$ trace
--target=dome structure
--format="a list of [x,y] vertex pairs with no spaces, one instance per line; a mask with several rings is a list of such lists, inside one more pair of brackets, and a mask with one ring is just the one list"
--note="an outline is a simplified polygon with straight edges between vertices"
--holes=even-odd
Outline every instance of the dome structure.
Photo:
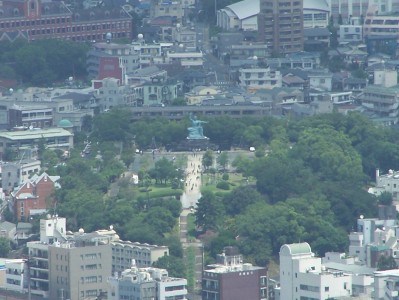
[[59,120],[58,127],[66,129],[69,128],[73,128],[73,124],[68,120],[66,119],[62,119],[60,122]]

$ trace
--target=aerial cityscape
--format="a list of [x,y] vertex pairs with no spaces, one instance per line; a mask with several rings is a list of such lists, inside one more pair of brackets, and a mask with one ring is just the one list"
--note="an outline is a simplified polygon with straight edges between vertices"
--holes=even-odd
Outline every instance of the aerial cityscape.
[[0,300],[301,300],[399,300],[399,0],[0,0]]

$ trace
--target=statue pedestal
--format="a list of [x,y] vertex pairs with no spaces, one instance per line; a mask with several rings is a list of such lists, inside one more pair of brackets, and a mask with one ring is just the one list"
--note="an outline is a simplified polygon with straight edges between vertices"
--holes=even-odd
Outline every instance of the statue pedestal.
[[209,138],[197,139],[191,139],[187,138],[186,140],[181,142],[176,148],[176,151],[194,151],[194,150],[198,151],[213,150],[217,150],[218,147],[214,144],[210,143]]

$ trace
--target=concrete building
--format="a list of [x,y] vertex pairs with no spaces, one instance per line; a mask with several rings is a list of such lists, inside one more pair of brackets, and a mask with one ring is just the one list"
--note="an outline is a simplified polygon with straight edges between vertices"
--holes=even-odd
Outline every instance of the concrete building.
[[243,0],[245,1],[240,1],[233,4],[229,5],[224,8],[217,11],[217,26],[225,30],[230,31],[236,31],[240,30],[247,31],[254,31],[258,30],[258,16],[260,8],[260,0]]
[[361,22],[366,16],[370,6],[375,6],[378,11],[383,14],[391,12],[399,11],[399,3],[394,0],[326,0],[331,10],[331,15],[333,16],[334,22],[337,24],[341,16],[343,24],[349,24],[362,25]]
[[26,259],[6,259],[5,262],[6,275],[5,276],[5,286],[3,286],[6,290],[20,292],[24,292],[26,288],[28,283],[27,268]]
[[108,300],[131,299],[156,299],[160,300],[179,299],[187,299],[187,280],[182,278],[169,277],[167,271],[163,269],[151,268],[138,268],[133,260],[131,267],[122,272],[121,276],[115,276],[108,279]]
[[290,0],[282,2],[278,0],[260,0],[260,12],[258,22],[259,39],[272,47],[274,53],[282,54],[302,51],[304,47],[303,34],[303,0]]
[[149,267],[161,257],[169,255],[169,248],[166,246],[162,246],[138,243],[139,242],[134,242],[118,240],[111,243],[112,251],[112,271],[113,273],[117,272],[120,273],[127,269],[131,266],[133,259],[138,268],[144,268]]
[[326,28],[329,23],[329,19],[330,9],[326,1],[327,0],[303,0],[303,24],[304,28]]
[[338,37],[338,41],[341,43],[359,43],[363,41],[363,26],[361,25],[341,25],[339,26]]
[[398,284],[399,278],[399,270],[395,269],[396,270],[379,271],[374,273],[374,299],[383,299],[385,300],[398,298],[399,294],[399,288]]
[[0,164],[1,184],[2,189],[6,192],[10,192],[14,190],[14,188],[20,186],[23,182],[27,180],[34,174],[38,174],[41,169],[41,161],[37,160],[29,159],[23,159],[18,162],[4,162]]
[[32,106],[26,105],[22,106],[14,105],[8,110],[9,116],[9,130],[16,127],[33,128],[47,128],[52,127],[53,123],[53,108],[46,106]]
[[332,89],[332,81],[333,75],[328,70],[324,70],[323,69],[319,70],[313,70],[308,73],[309,82],[309,86],[312,88],[321,90],[326,91],[331,91]]
[[267,294],[268,288],[267,272],[265,268],[260,267],[247,263],[243,263],[243,258],[236,247],[226,247],[223,254],[218,255],[216,264],[208,266],[203,272],[202,281],[202,299],[205,300],[217,299],[221,300],[264,299],[269,299]]
[[127,85],[122,85],[119,79],[113,78],[106,78],[102,80],[94,82],[94,85],[98,86],[96,96],[98,99],[99,111],[103,112],[118,106],[135,106],[136,100],[133,93],[131,88]]
[[343,272],[338,272],[328,271],[322,266],[321,259],[314,256],[308,243],[300,243],[296,244],[286,244],[281,247],[280,252],[280,278],[279,299],[283,300],[288,299],[324,299],[342,297],[348,297],[352,295],[352,276]]
[[3,155],[6,148],[11,149],[17,151],[35,148],[40,141],[43,140],[48,148],[70,150],[73,146],[73,134],[65,129],[59,128],[50,128],[46,129],[37,129],[18,131],[0,132],[0,156]]
[[186,51],[169,51],[166,53],[165,62],[167,64],[178,64],[184,67],[196,67],[198,68],[203,66],[204,61],[203,54],[202,52]]
[[388,87],[373,85],[369,85],[363,92],[360,98],[362,106],[369,117],[376,122],[382,125],[386,125],[387,126],[397,124],[398,120],[399,110],[398,111],[399,103],[399,87],[397,86]]
[[239,70],[239,85],[248,89],[248,90],[267,89],[272,89],[276,87],[282,87],[282,76],[280,72],[273,70],[268,67],[263,68],[259,67],[252,68],[243,68]]
[[50,245],[48,249],[49,255],[49,264],[50,284],[49,299],[95,299],[107,290],[107,279],[111,272],[111,266],[110,262],[112,254],[111,250],[110,237],[93,233],[85,234],[81,229],[79,233],[74,234],[72,241],[57,242]]
[[379,191],[375,194],[379,195],[383,192],[389,192],[395,200],[399,200],[399,171],[389,170],[387,174],[380,174],[380,170],[378,168],[376,171],[376,184],[375,188],[372,189],[375,191]]

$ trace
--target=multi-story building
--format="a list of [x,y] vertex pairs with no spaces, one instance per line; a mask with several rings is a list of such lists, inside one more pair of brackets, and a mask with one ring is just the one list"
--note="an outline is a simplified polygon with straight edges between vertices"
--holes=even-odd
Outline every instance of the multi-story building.
[[376,184],[375,188],[372,189],[374,190],[378,190],[378,194],[380,194],[383,192],[388,192],[392,195],[393,199],[398,200],[399,194],[399,171],[389,170],[387,174],[380,174],[380,170],[378,168],[376,171]]
[[331,14],[336,24],[342,19],[343,24],[351,24],[362,25],[362,20],[366,17],[368,10],[370,6],[375,6],[378,11],[383,14],[391,12],[399,11],[399,3],[394,0],[326,0],[331,10]]
[[397,124],[398,120],[399,112],[399,87],[397,86],[387,87],[374,85],[370,85],[364,89],[363,93],[360,98],[362,106],[372,119],[379,124],[387,126]]
[[1,184],[2,189],[6,192],[10,192],[14,190],[14,188],[19,186],[23,182],[27,180],[34,174],[38,174],[41,169],[41,161],[39,160],[27,159],[23,159],[18,162],[4,162],[0,164]]
[[133,260],[130,268],[123,271],[120,276],[115,276],[108,279],[108,300],[131,299],[155,299],[160,300],[179,299],[186,300],[187,290],[187,280],[182,278],[169,277],[167,271],[163,269],[153,268],[138,268]]
[[35,175],[30,179],[26,180],[16,191],[11,194],[13,199],[13,203],[12,203],[17,220],[28,220],[31,215],[40,214],[46,212],[47,210],[49,200],[48,197],[53,193],[55,189],[60,187],[58,181],[60,177],[58,176],[50,176],[45,172],[40,175]]
[[169,248],[166,246],[162,246],[138,243],[139,242],[134,242],[118,240],[111,243],[112,249],[112,272],[121,272],[129,268],[134,260],[137,267],[142,268],[149,267],[160,258],[164,256],[169,255]]
[[23,292],[27,285],[27,265],[25,259],[6,259],[5,262],[6,275],[5,276],[5,289],[7,290],[19,292]]
[[187,51],[169,51],[166,53],[165,62],[167,64],[178,64],[182,66],[183,67],[202,67],[204,62],[203,56],[203,52]]
[[332,89],[332,74],[327,70],[321,69],[319,70],[313,70],[308,73],[309,85],[312,89],[313,88],[326,91],[331,91]]
[[97,97],[99,100],[99,107],[100,111],[106,111],[114,107],[119,106],[135,106],[136,100],[129,86],[125,85],[121,85],[120,80],[115,78],[106,78],[102,80],[94,81],[93,82],[94,87],[97,88]]
[[303,24],[304,28],[324,28],[328,26],[329,22],[329,18],[330,10],[326,0],[303,0]]
[[398,283],[399,279],[399,272],[398,268],[393,270],[379,271],[375,272],[374,277],[374,299],[396,299],[399,295],[399,287]]
[[19,106],[15,105],[9,109],[9,125],[10,129],[15,127],[47,128],[51,127],[53,124],[53,108],[46,106]]
[[376,52],[381,52],[383,51],[392,55],[398,55],[397,45],[399,41],[399,14],[384,14],[375,8],[366,14],[364,23],[363,28],[363,34],[368,46],[369,52],[373,53]]
[[132,38],[132,17],[123,7],[116,9],[110,9],[94,8],[78,11],[72,11],[62,2],[53,1],[29,0],[18,1],[6,0],[1,2],[0,9],[0,33],[19,32],[24,32],[29,40],[47,39],[51,38],[68,39],[76,41],[90,41],[95,40],[99,41],[107,39],[107,32],[116,38]]
[[273,0],[260,0],[260,12],[258,21],[259,39],[272,47],[273,52],[281,54],[302,51],[304,47],[303,34],[303,0],[289,0],[285,1]]
[[31,241],[27,243],[29,257],[28,261],[30,272],[30,287],[32,295],[47,298],[49,297],[50,282],[49,265],[49,245],[66,240],[66,219],[55,216],[50,216],[49,218],[40,220],[40,241]]
[[265,68],[256,67],[250,68],[245,69],[245,68],[239,70],[239,77],[240,85],[249,89],[271,89],[275,87],[282,87],[282,74],[278,71],[272,70],[267,67]]
[[363,38],[363,26],[361,25],[340,25],[338,35],[339,33],[338,40],[338,41],[344,43],[344,42],[357,43],[362,42]]
[[247,263],[243,263],[243,258],[236,247],[225,247],[224,253],[217,255],[217,260],[216,264],[208,266],[203,272],[202,281],[202,299],[207,300],[213,299],[226,300],[254,299],[270,299],[267,295],[267,273],[266,268],[258,267]]
[[48,148],[56,148],[60,149],[69,150],[73,147],[73,133],[61,128],[50,128],[46,129],[37,129],[17,131],[0,132],[0,156],[2,156],[7,149],[11,149],[17,151],[25,151],[29,148],[33,150],[37,148],[39,141],[43,141]]
[[49,291],[50,299],[95,299],[107,290],[107,278],[112,274],[111,262],[110,264],[112,254],[111,249],[111,237],[95,233],[91,233],[85,234],[83,230],[78,231],[80,232],[74,234],[72,240],[54,243],[48,247],[49,259],[50,289]]
[[299,243],[297,244],[286,244],[281,247],[280,252],[280,278],[279,299],[329,299],[339,297],[348,297],[352,295],[352,275],[338,271],[329,271],[322,267],[321,258],[314,256],[308,243]]

